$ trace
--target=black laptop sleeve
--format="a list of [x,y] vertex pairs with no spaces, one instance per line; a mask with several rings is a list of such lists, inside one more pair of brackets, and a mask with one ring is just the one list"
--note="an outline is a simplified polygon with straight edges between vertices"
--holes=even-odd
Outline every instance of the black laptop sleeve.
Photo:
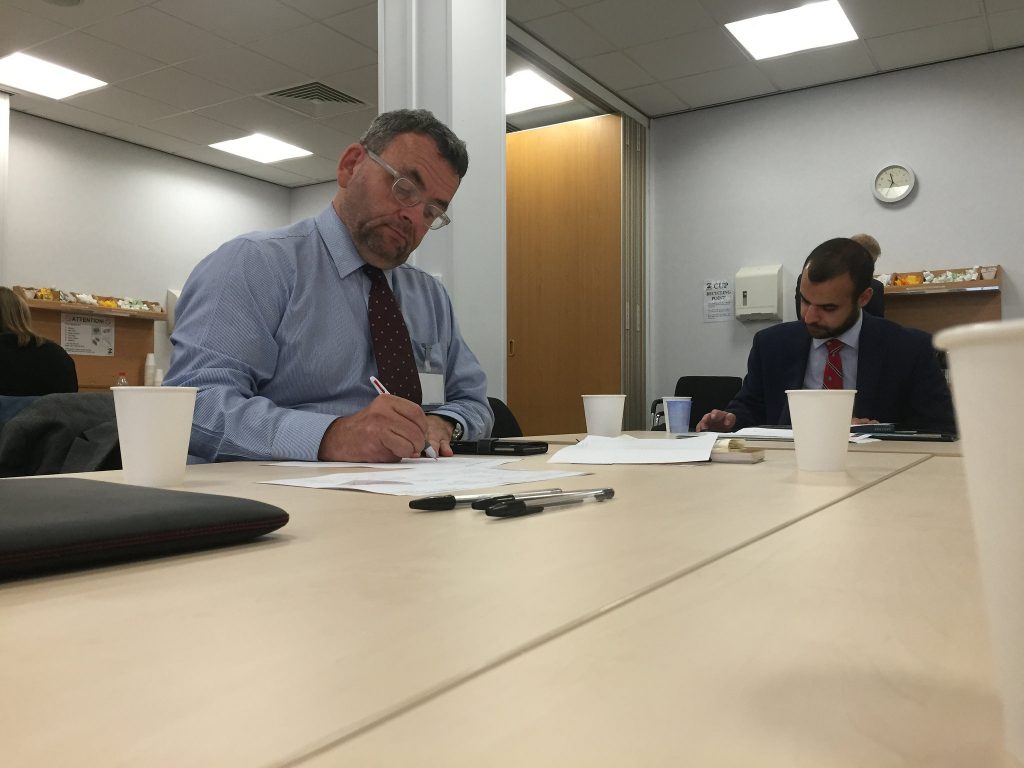
[[100,565],[110,562],[147,558],[239,543],[264,535],[287,524],[289,515],[273,505],[241,498],[135,486],[75,478],[47,477],[0,480],[0,579]]

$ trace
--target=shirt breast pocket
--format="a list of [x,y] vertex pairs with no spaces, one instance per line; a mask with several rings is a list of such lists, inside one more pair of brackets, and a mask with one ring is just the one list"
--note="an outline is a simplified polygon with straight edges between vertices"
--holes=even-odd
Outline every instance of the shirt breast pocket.
[[444,358],[440,345],[435,341],[427,341],[411,339],[422,390],[422,405],[427,406],[442,405],[445,401]]

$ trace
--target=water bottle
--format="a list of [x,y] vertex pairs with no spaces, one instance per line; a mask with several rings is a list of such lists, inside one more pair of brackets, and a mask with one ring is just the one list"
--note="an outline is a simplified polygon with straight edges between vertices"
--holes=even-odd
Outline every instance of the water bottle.
[[129,382],[127,377],[126,372],[119,372],[115,382],[115,386],[128,386]]

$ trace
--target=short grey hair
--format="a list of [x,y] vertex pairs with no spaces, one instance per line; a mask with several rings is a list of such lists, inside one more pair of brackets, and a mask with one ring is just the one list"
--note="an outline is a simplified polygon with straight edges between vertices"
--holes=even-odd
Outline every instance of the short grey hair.
[[422,109],[413,110],[401,109],[382,113],[375,118],[360,140],[361,144],[375,153],[381,154],[389,143],[400,134],[413,133],[424,135],[432,139],[441,155],[455,170],[460,179],[464,177],[468,168],[468,154],[465,143],[447,126],[436,118],[430,111]]

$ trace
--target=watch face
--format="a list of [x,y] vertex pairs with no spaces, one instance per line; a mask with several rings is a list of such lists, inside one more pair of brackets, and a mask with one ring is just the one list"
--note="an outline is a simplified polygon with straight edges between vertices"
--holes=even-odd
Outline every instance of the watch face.
[[891,203],[904,199],[912,191],[915,181],[914,172],[905,166],[893,164],[884,168],[876,175],[874,183],[874,195],[879,201]]

